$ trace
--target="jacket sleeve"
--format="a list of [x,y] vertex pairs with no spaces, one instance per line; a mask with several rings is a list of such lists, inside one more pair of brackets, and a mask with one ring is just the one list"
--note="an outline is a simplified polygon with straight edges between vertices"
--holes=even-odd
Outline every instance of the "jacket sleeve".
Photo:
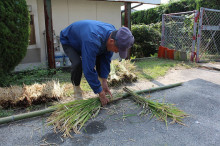
[[98,79],[98,74],[96,70],[95,69],[96,57],[98,49],[97,48],[98,46],[91,42],[87,41],[82,44],[82,66],[84,74],[85,77],[90,86],[94,92],[96,94],[101,92],[102,90],[101,84],[99,80]]
[[107,52],[102,55],[101,56],[101,60],[100,64],[101,62],[100,67],[100,77],[103,78],[107,79],[110,72],[110,67],[111,59],[113,55],[113,52],[107,51],[109,52]]

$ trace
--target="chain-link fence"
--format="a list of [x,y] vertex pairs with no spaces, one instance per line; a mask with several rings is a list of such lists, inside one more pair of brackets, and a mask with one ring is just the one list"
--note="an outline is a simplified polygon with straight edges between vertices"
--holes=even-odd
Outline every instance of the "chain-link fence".
[[178,13],[164,14],[162,18],[162,36],[161,45],[170,49],[179,50],[177,51],[187,52],[189,55],[190,57],[191,51],[194,51],[195,44],[196,28],[196,21],[193,21],[196,19],[197,15],[197,11],[190,11],[188,12],[182,12]]
[[198,29],[197,48],[197,55],[198,53],[199,57],[197,57],[197,62],[201,61],[214,60],[220,60],[220,10],[209,9],[205,8],[201,8],[200,11],[199,25]]

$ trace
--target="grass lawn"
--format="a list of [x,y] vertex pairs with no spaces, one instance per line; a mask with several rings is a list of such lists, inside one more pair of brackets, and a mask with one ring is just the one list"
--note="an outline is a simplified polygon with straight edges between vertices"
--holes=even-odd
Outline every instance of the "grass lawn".
[[[53,80],[57,80],[61,83],[60,84],[65,86],[65,96],[70,97],[71,97],[73,93],[74,93],[72,84],[70,78],[70,71],[66,71],[56,70],[56,74],[54,74],[54,70],[47,70],[37,69],[39,70],[28,71],[10,74],[9,83],[11,85],[17,85],[22,86],[23,84],[30,85],[36,83],[43,83],[47,81]],[[165,75],[167,71],[174,67],[180,66],[185,68],[189,68],[195,66],[194,64],[186,63],[179,61],[168,60],[155,58],[150,58],[140,61],[136,61],[135,64],[137,67],[135,74],[138,76],[138,79],[142,79],[153,80]],[[85,78],[86,77],[83,77],[81,82],[81,86],[84,92],[90,92],[92,91],[90,87]],[[3,117],[12,115],[14,113],[13,109],[7,109],[9,110],[1,109],[0,107],[0,118]],[[34,105],[25,109],[25,111],[31,111],[36,110],[43,106],[49,106],[51,105],[47,103],[43,105]]]
[[144,61],[139,61],[135,63],[137,67],[137,73],[138,77],[143,79],[154,80],[158,78],[159,77],[164,76],[167,72],[169,70],[174,67],[179,67],[190,68],[196,65],[192,63],[187,63],[180,61],[169,60],[165,59],[151,58],[150,59],[142,60]]

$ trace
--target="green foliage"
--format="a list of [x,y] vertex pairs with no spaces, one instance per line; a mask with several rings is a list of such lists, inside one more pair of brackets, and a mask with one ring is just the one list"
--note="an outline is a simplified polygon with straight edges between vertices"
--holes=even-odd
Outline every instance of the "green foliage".
[[220,10],[220,1],[218,0],[197,0],[198,2],[197,8],[198,6],[197,10],[198,9],[201,7],[213,9],[217,9]]
[[159,46],[160,40],[161,39],[160,32],[159,32],[155,29],[146,25],[132,25],[131,31],[134,36],[135,39],[135,43],[132,49],[131,50],[131,54],[132,56],[136,56],[137,58],[144,57],[150,57],[148,56],[152,55],[157,52],[158,51],[156,51]]
[[182,12],[196,10],[196,9],[199,10],[201,6],[202,7],[214,9],[220,9],[220,1],[218,0],[182,0],[178,1],[171,1],[171,2],[167,4],[163,4],[157,7],[146,10],[138,11],[132,13],[131,16],[132,24],[140,24],[144,23],[145,24],[149,24],[159,22],[162,20],[162,14],[174,13],[178,12]]
[[0,108],[0,118],[7,117],[13,115],[14,111],[10,109],[7,110]]
[[[51,69],[35,69],[33,70],[28,70],[20,72],[10,73],[6,76],[5,75],[5,82],[0,86],[6,86],[17,85],[21,85],[25,84],[26,85],[30,85],[36,83],[44,83],[51,80],[55,80],[59,78],[59,77],[56,76],[62,74],[62,72],[61,70]],[[64,80],[66,81],[69,80],[69,76],[67,77],[63,75],[61,82]],[[58,74],[53,74],[56,72]]]
[[15,66],[19,64],[19,63],[24,57],[26,53],[28,44],[29,36],[29,14],[27,9],[27,5],[25,0],[1,0],[0,3],[0,35],[0,55],[1,53],[0,62],[0,83],[4,82],[5,76],[7,74],[14,69]]
[[162,32],[162,22],[158,22],[156,23],[152,23],[148,25],[146,25],[153,29],[157,30],[158,32]]
[[159,14],[158,14],[156,9],[152,8],[151,9],[147,9],[149,10],[145,13],[146,15],[145,14],[146,19],[143,20],[145,20],[144,23],[147,24],[147,22],[155,23],[159,21],[158,20],[157,18],[159,17]]

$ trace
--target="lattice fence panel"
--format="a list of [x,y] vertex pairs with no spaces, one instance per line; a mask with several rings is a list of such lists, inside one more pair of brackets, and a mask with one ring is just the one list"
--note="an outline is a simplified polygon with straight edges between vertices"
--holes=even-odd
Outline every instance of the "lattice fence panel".
[[197,11],[190,11],[188,12],[183,12],[177,13],[165,14],[163,15],[162,26],[162,38],[161,45],[170,49],[173,49],[181,51],[190,52],[192,51],[192,47],[194,47],[195,45],[193,46],[193,41],[195,41],[195,37],[192,37],[195,35],[196,31],[194,31],[195,27],[194,29],[195,23],[194,25],[196,14]]
[[200,11],[199,27],[198,31],[198,35],[197,44],[198,42],[197,49],[197,54],[199,54],[199,58],[198,56],[197,60],[198,61],[220,60],[220,10],[209,9],[205,8],[201,8]]

